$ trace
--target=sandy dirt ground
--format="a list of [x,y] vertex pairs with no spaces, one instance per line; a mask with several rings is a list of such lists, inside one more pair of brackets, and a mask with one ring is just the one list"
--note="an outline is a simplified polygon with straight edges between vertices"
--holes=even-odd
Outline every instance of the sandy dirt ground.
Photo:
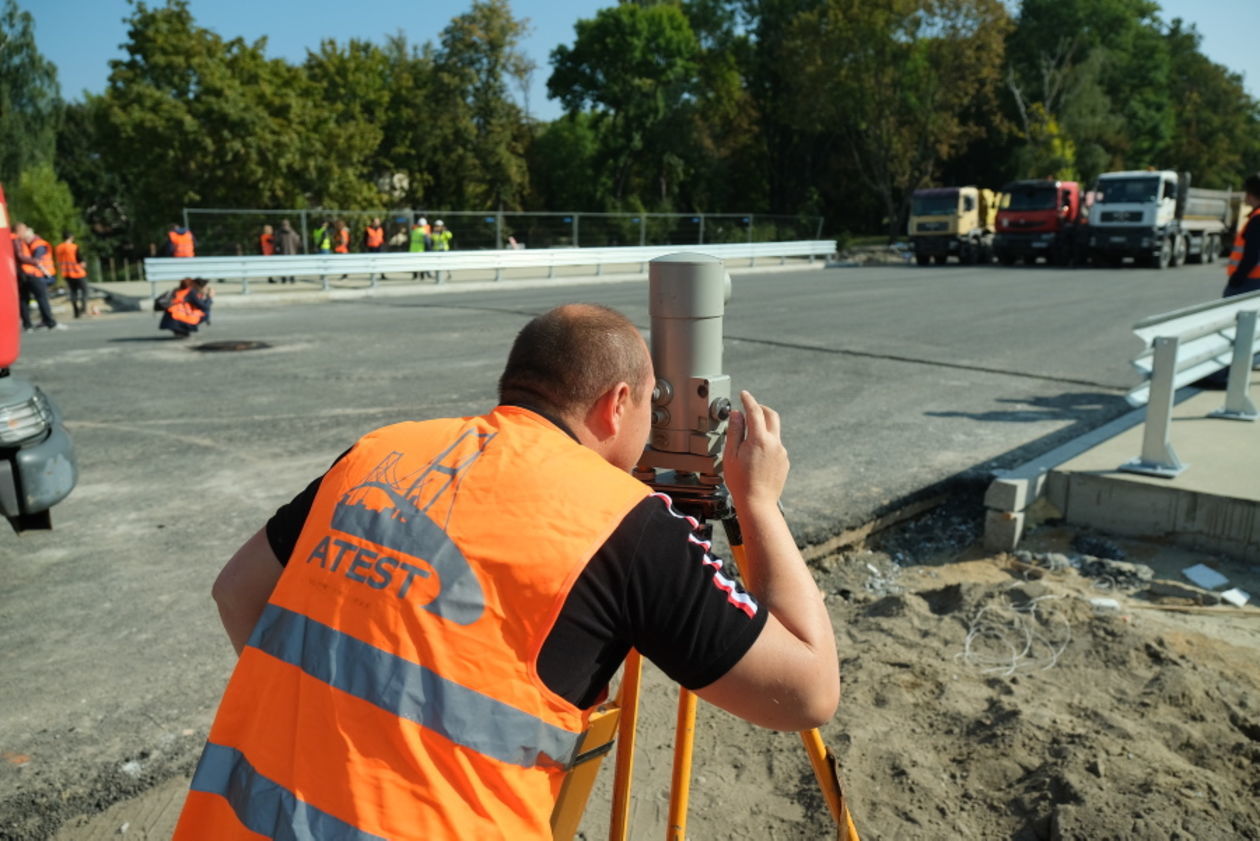
[[[1095,563],[1076,549],[1082,536],[1050,525],[1034,530],[1020,556],[985,555],[974,548],[975,520],[941,511],[877,538],[868,546],[851,546],[811,560],[827,598],[840,644],[844,693],[840,713],[821,732],[839,760],[848,798],[862,839],[1050,839],[1054,841],[1260,839],[1260,608],[1228,606],[1185,586],[1180,569],[1204,561],[1251,593],[1260,593],[1260,569],[1161,545],[1120,540],[1097,543],[1142,567]],[[688,839],[796,839],[836,837],[798,736],[760,731],[703,704],[698,721]],[[665,838],[676,695],[650,665],[645,672],[631,821],[633,839]],[[189,778],[178,774],[151,783],[143,793],[62,825],[56,841],[168,838]],[[606,837],[613,763],[605,763],[578,836],[591,841]],[[1142,578],[1180,582],[1179,588],[1161,588]]]

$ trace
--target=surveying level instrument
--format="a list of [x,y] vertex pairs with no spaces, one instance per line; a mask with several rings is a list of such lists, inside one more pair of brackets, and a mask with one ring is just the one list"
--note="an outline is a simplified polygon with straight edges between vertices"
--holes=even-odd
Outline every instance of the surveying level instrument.
[[[649,443],[633,475],[671,497],[677,510],[698,520],[703,539],[711,538],[713,521],[722,522],[734,560],[749,590],[754,590],[744,563],[744,549],[738,521],[722,479],[722,453],[732,404],[730,379],[722,370],[724,304],[731,298],[731,279],[718,259],[697,253],[680,253],[653,259],[649,266],[649,311],[651,322],[651,354],[657,380],[652,397],[652,425]],[[641,674],[641,654],[632,649],[627,657],[618,698],[594,713],[570,772],[562,788],[551,820],[555,841],[569,841],[574,837],[603,756],[612,750],[614,731],[617,745],[609,841],[628,841],[630,796]],[[693,692],[680,688],[666,841],[685,841],[697,698]],[[812,767],[837,828],[839,841],[859,841],[841,789],[836,761],[816,729],[800,733]]]

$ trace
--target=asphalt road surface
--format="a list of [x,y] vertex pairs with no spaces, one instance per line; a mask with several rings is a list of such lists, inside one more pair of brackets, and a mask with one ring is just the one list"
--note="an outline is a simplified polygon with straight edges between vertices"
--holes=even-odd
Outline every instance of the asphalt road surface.
[[[493,404],[495,382],[512,337],[529,317],[557,303],[581,299],[613,305],[647,329],[645,282],[414,295],[384,300],[222,309],[209,329],[183,343],[158,334],[156,314],[115,314],[28,336],[16,372],[35,381],[60,403],[82,468],[79,486],[53,513],[54,531],[0,537],[0,838],[45,838],[66,818],[98,809],[191,769],[233,660],[208,594],[211,581],[235,548],[363,432],[404,419],[480,412]],[[735,384],[781,411],[793,469],[784,503],[801,542],[815,542],[862,523],[930,486],[1022,461],[1125,411],[1121,394],[1136,381],[1128,362],[1141,345],[1128,329],[1138,318],[1219,296],[1224,281],[1219,266],[1174,269],[1064,270],[1045,268],[882,267],[736,275],[726,323],[726,367]],[[211,353],[196,350],[203,341],[267,341],[270,349]]]

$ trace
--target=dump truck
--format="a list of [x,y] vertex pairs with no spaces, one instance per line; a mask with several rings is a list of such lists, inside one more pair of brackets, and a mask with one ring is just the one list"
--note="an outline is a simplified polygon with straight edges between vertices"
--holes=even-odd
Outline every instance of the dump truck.
[[1011,265],[1021,258],[1031,265],[1042,257],[1050,265],[1065,265],[1080,261],[1085,255],[1085,207],[1080,186],[1078,182],[1043,179],[1011,182],[1003,187],[997,215],[994,248],[996,258],[1004,265]]
[[1191,187],[1191,174],[1163,171],[1120,171],[1101,174],[1095,184],[1088,239],[1091,258],[1096,263],[1118,265],[1132,257],[1137,263],[1161,269],[1180,266],[1186,262],[1214,262],[1221,252],[1222,244],[1232,236],[1228,223],[1231,194],[1227,191]]
[[991,190],[972,186],[919,189],[912,194],[908,230],[917,264],[926,265],[933,261],[943,265],[952,255],[964,264],[991,263],[998,194]]

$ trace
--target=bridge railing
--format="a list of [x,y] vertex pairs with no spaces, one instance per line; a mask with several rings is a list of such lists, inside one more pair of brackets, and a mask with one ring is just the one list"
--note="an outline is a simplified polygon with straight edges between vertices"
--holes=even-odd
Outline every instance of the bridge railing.
[[174,258],[146,258],[145,271],[152,299],[157,297],[160,286],[173,284],[186,277],[240,281],[242,294],[248,294],[251,281],[280,277],[317,278],[327,290],[331,279],[346,275],[367,276],[372,287],[385,274],[426,273],[435,278],[434,283],[444,282],[453,272],[493,271],[495,280],[500,280],[507,270],[533,270],[552,278],[559,267],[592,266],[597,276],[609,265],[644,264],[660,256],[684,251],[710,255],[728,262],[746,260],[751,267],[759,261],[823,257],[836,253],[837,245],[833,239],[783,242],[595,248],[526,249],[434,252],[389,252],[375,253]]
[[1260,311],[1260,291],[1205,303],[1146,318],[1134,325],[1134,331],[1147,346],[1132,362],[1144,379],[1126,398],[1134,407],[1147,406],[1141,455],[1119,467],[1123,471],[1173,478],[1186,468],[1177,457],[1170,439],[1173,401],[1176,390],[1228,368],[1225,404],[1209,416],[1228,419],[1253,421],[1260,417],[1249,395],[1250,375],[1255,354],[1260,351],[1260,337],[1257,333],[1257,318]]

